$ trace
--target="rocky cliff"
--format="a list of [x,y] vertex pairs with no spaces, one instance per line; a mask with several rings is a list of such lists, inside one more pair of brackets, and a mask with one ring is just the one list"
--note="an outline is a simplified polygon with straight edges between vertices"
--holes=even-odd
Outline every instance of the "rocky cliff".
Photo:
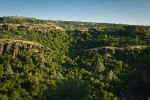
[[125,47],[119,47],[121,48],[117,47],[108,47],[104,46],[104,47],[95,48],[81,51],[80,54],[83,55],[91,57],[97,53],[98,53],[104,56],[113,57],[118,57],[124,59],[129,57],[127,56],[135,56],[140,53],[142,49],[146,48],[148,46],[139,46]]
[[17,54],[19,50],[30,51],[35,52],[39,52],[46,49],[43,45],[36,43],[28,41],[16,40],[4,39],[0,39],[0,55],[4,53],[9,53],[13,54],[13,56],[14,58]]
[[49,32],[55,30],[65,31],[66,30],[58,26],[54,25],[40,24],[33,24],[35,25],[27,24],[22,25],[20,24],[0,24],[0,30],[8,30],[9,31],[14,29],[19,30],[26,30],[24,31],[30,30],[28,31],[32,30],[39,31]]

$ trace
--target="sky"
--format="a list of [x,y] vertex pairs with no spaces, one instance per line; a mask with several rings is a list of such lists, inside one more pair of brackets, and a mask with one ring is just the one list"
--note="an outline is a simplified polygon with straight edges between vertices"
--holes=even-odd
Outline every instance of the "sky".
[[40,19],[57,20],[79,21],[90,22],[110,23],[115,23],[139,25],[150,25],[150,0],[0,0],[0,16],[16,16],[14,15],[20,16],[31,17]]

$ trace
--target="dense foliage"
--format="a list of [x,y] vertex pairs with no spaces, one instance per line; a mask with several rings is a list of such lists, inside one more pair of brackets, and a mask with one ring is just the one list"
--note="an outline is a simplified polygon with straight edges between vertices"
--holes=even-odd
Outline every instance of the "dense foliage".
[[[31,41],[43,45],[45,48],[45,50],[40,50],[35,52],[34,50],[19,49],[16,57],[13,56],[13,52],[14,47],[7,50],[8,46],[8,42],[0,44],[0,100],[5,100],[9,99],[16,100],[20,100],[45,99],[50,100],[81,100],[85,99],[88,100],[92,99],[105,100],[120,100],[128,99],[126,100],[135,99],[135,100],[142,99],[140,100],[150,99],[150,73],[150,62],[150,26],[137,26],[117,24],[94,23],[78,22],[39,20],[39,19],[20,17],[17,16],[13,17],[0,17],[0,23],[7,25],[7,28],[0,28],[0,39],[7,40],[9,39],[14,40],[20,40],[27,41],[30,45]],[[13,29],[9,28],[9,24],[26,24],[31,25],[38,24],[49,25],[54,24],[65,29],[65,31],[57,30],[51,30],[50,32],[33,30],[21,30]]]

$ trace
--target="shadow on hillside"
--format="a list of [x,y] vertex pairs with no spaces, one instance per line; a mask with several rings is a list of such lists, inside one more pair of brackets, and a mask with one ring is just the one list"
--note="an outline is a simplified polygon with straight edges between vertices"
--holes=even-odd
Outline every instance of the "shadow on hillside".
[[[117,81],[115,85],[114,83],[114,90],[115,88],[114,92],[116,95],[120,95],[120,96],[125,98],[125,100],[130,100],[132,99],[137,100],[141,99],[139,100],[144,100],[148,98],[149,96],[150,98],[150,91],[149,93],[150,89],[150,48],[145,48],[147,49],[143,49],[136,57],[137,58],[132,61],[133,58],[128,59],[127,58],[125,62],[130,66],[127,70],[120,74],[119,78],[120,80],[118,83]],[[132,55],[131,57],[133,57]]]
[[74,78],[67,78],[69,79],[65,79],[59,82],[56,86],[53,86],[49,87],[45,92],[44,90],[43,97],[45,97],[46,99],[57,100],[82,100],[88,97],[86,96],[88,95],[90,90],[89,87],[88,83],[82,80],[81,80]]

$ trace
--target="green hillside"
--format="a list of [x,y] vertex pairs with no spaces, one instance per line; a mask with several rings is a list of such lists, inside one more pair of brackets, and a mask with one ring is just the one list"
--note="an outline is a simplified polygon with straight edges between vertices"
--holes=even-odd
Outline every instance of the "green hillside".
[[100,23],[68,21],[62,21],[44,20],[33,18],[15,16],[9,17],[0,17],[0,100],[145,100],[150,99],[150,30],[150,26],[129,25],[119,24]]

